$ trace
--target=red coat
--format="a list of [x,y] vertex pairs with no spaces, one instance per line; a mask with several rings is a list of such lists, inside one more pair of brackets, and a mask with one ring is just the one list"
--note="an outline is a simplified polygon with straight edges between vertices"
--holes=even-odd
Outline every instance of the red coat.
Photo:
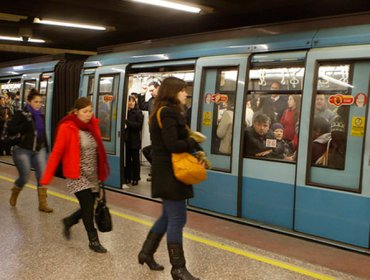
[[[63,174],[66,178],[74,179],[78,179],[80,176],[80,146],[79,129],[76,124],[72,121],[67,121],[60,124],[58,130],[54,145],[51,153],[49,156],[47,166],[42,178],[41,177],[40,184],[45,185],[49,183],[52,179],[59,164],[62,158]],[[93,125],[99,136],[100,134],[100,130],[98,126],[98,120],[93,117]]]

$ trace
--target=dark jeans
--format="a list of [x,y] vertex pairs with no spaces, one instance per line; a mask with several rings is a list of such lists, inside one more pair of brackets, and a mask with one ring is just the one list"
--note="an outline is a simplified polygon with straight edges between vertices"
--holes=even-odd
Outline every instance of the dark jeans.
[[125,175],[126,180],[130,181],[132,180],[136,181],[140,180],[140,166],[139,149],[131,149],[126,147],[126,177]]
[[87,232],[90,232],[95,230],[94,221],[94,207],[95,197],[91,190],[92,189],[87,189],[75,193],[80,205],[80,208],[69,217],[70,218],[77,224],[78,220],[82,218],[83,222],[84,225]]
[[186,204],[186,200],[167,200],[163,199],[162,208],[162,214],[152,227],[151,231],[162,234],[163,233],[167,233],[167,244],[182,244],[183,238],[183,229],[186,223],[187,213]]

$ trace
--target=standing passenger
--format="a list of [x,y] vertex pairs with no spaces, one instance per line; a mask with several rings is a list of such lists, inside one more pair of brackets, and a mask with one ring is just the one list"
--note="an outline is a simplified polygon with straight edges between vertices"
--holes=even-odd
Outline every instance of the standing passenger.
[[94,251],[100,253],[106,253],[107,251],[99,242],[97,231],[94,226],[94,207],[95,197],[99,190],[99,181],[104,181],[107,177],[109,173],[109,168],[106,155],[101,136],[98,121],[93,115],[93,110],[91,101],[87,97],[83,97],[76,100],[72,111],[60,121],[53,149],[49,157],[48,163],[44,174],[41,180],[41,184],[45,185],[49,183],[52,179],[61,159],[63,166],[63,175],[67,178],[66,183],[70,192],[75,194],[80,204],[80,208],[70,216],[63,219],[64,229],[64,235],[66,239],[70,239],[70,228],[82,218],[89,240],[89,247]]
[[[186,203],[186,199],[193,197],[193,189],[191,185],[186,185],[177,180],[174,175],[171,160],[171,153],[175,153],[190,152],[200,147],[194,139],[189,137],[184,116],[184,108],[187,96],[185,81],[174,77],[169,77],[164,80],[159,90],[153,111],[150,117],[150,127],[153,149],[153,157],[152,166],[153,170],[152,179],[152,197],[157,197],[162,198],[162,214],[151,229],[138,256],[140,264],[146,263],[153,270],[164,270],[163,266],[156,263],[153,256],[159,245],[161,239],[166,232],[167,234],[167,244],[171,265],[172,263],[171,276],[175,279],[197,280],[188,271],[185,265],[185,260],[183,248],[183,228],[185,225],[187,212]],[[160,107],[164,107],[161,112],[160,117],[163,127],[159,127],[156,114]]]
[[137,101],[135,95],[130,95],[128,103],[128,113],[126,121],[126,131],[125,129],[126,137],[125,143],[126,145],[126,174],[125,178],[126,180],[126,184],[132,183],[133,186],[138,185],[138,181],[140,180],[140,164],[139,151],[141,147],[141,133],[143,121],[143,114],[137,105]]
[[20,109],[8,124],[7,130],[9,135],[21,134],[21,141],[15,145],[13,149],[13,160],[19,173],[19,177],[15,182],[10,199],[10,205],[15,206],[20,192],[28,181],[32,166],[34,168],[37,181],[37,185],[39,204],[39,210],[45,212],[51,212],[54,210],[48,207],[47,200],[47,188],[41,186],[40,180],[45,168],[47,156],[47,146],[44,117],[42,114],[42,97],[37,90],[32,89],[27,97],[27,103],[22,112]]

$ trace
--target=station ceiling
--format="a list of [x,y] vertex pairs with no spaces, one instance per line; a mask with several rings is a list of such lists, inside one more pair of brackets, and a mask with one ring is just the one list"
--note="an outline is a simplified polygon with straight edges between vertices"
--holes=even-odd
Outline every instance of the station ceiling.
[[[249,26],[263,25],[273,23],[297,21],[314,18],[331,17],[347,14],[368,14],[370,24],[370,0],[239,0],[185,0],[190,4],[201,5],[207,7],[207,11],[200,14],[192,14],[139,3],[135,3],[129,0],[48,0],[6,1],[2,0],[0,4],[0,36],[21,36],[46,40],[44,44],[25,42],[13,42],[0,40],[0,62],[48,54],[65,53],[71,53],[92,54],[104,46],[165,38],[175,36]],[[43,25],[34,23],[34,18],[50,19],[107,26],[108,31],[98,31]]]

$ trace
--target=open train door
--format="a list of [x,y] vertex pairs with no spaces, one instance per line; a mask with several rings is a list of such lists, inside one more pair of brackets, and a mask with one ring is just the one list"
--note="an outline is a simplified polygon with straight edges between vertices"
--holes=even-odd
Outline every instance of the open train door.
[[194,85],[192,124],[192,128],[206,135],[208,139],[201,145],[214,166],[208,172],[208,180],[205,181],[198,185],[194,186],[195,197],[189,200],[189,205],[228,215],[237,216],[238,202],[238,182],[239,156],[242,151],[240,146],[242,106],[237,106],[237,104],[242,104],[245,87],[245,76],[248,60],[248,55],[231,55],[233,56],[211,57],[201,58],[197,61]]

